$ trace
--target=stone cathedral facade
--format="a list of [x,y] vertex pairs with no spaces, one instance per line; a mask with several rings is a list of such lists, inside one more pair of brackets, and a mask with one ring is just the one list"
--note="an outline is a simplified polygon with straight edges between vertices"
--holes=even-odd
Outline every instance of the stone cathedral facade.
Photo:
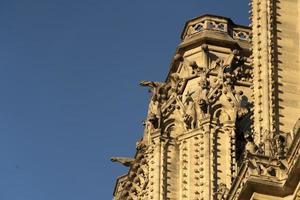
[[144,136],[136,145],[136,153],[134,158],[115,157],[111,159],[128,167],[128,172],[117,179],[114,194],[114,200],[263,200],[300,200],[300,32],[300,0],[251,0],[250,5],[250,13],[251,23],[249,27],[236,24],[227,18],[213,15],[204,15],[188,21],[183,30],[180,43],[172,60],[169,72],[165,82],[141,81],[140,85],[149,88],[151,95],[147,116],[144,122]]

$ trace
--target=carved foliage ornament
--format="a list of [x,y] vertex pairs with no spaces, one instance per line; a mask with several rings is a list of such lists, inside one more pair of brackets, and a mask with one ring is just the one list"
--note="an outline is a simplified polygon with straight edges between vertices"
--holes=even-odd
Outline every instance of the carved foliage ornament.
[[[174,109],[179,109],[183,106],[181,121],[185,124],[185,129],[187,130],[199,128],[201,123],[201,119],[208,118],[212,118],[209,116],[215,116],[216,106],[221,95],[223,95],[226,100],[228,105],[224,107],[226,115],[228,115],[227,120],[235,121],[239,117],[246,115],[249,111],[249,104],[246,98],[241,91],[235,91],[235,85],[237,81],[248,80],[250,76],[250,68],[246,69],[244,64],[245,60],[242,56],[239,56],[239,51],[235,50],[224,60],[218,59],[215,63],[213,69],[208,69],[207,66],[203,67],[198,66],[196,62],[189,62],[193,72],[192,76],[184,77],[177,73],[171,74],[167,82],[163,83],[150,81],[141,81],[140,85],[149,87],[152,94],[147,121],[150,127],[148,131],[153,131],[161,128],[162,124]],[[198,78],[198,89],[186,93],[184,102],[182,102],[182,98],[183,90],[188,81],[195,78]],[[212,70],[217,71],[217,78],[212,79],[213,75]],[[226,112],[227,108],[231,112]]]

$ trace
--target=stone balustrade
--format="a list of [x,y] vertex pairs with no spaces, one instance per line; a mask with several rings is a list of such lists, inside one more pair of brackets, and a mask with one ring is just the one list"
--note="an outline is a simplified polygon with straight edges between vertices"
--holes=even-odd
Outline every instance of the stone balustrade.
[[210,15],[205,15],[200,17],[193,19],[186,23],[186,25],[182,35],[182,40],[186,40],[191,38],[200,33],[206,31],[213,31],[226,33],[232,37],[233,38],[239,40],[250,41],[250,35],[251,31],[249,27],[234,24],[230,19],[222,17]]

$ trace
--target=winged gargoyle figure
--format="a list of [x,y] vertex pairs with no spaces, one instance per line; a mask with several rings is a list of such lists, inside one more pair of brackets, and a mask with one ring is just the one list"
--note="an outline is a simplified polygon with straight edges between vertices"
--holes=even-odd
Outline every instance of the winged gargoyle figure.
[[133,158],[125,157],[112,157],[110,160],[113,162],[117,162],[127,167],[133,166],[132,165],[134,161],[134,160]]

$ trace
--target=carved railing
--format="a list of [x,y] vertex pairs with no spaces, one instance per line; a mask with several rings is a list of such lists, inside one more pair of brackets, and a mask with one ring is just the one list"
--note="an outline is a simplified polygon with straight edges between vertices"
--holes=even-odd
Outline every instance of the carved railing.
[[184,40],[188,39],[199,33],[209,30],[209,31],[213,31],[226,33],[235,39],[245,41],[250,41],[250,35],[251,31],[250,29],[246,27],[233,24],[229,19],[211,16],[204,16],[199,18],[198,18],[187,23],[186,29],[184,31],[182,38]]

